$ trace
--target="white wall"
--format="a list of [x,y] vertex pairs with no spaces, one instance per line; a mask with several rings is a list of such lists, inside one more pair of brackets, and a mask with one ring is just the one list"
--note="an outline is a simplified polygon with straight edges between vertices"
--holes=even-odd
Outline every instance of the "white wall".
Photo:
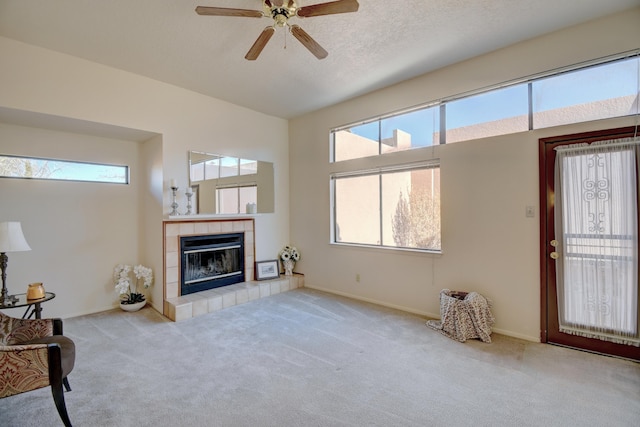
[[[273,162],[275,171],[275,213],[256,215],[256,256],[258,260],[274,258],[282,246],[288,242],[289,204],[288,186],[289,174],[287,121],[143,77],[9,39],[0,37],[0,108],[57,116],[63,121],[70,119],[146,131],[159,135],[141,145],[128,141],[129,150],[141,150],[137,156],[139,186],[130,188],[135,194],[134,207],[107,199],[94,208],[79,204],[75,187],[55,187],[58,199],[76,201],[68,208],[79,212],[70,216],[60,209],[51,209],[52,198],[41,199],[33,188],[26,192],[12,190],[6,198],[4,185],[14,186],[19,184],[2,182],[2,203],[0,221],[11,219],[27,222],[25,229],[48,223],[47,230],[38,228],[41,239],[55,252],[72,226],[80,226],[80,235],[92,235],[94,220],[87,221],[82,213],[95,216],[104,233],[114,233],[121,238],[118,248],[110,244],[95,251],[78,241],[69,243],[66,254],[70,259],[92,257],[102,270],[80,275],[68,266],[47,262],[50,253],[31,251],[28,264],[47,265],[47,275],[41,280],[52,283],[46,288],[60,295],[45,307],[46,315],[64,317],[101,310],[116,303],[115,298],[105,302],[104,285],[111,280],[112,258],[102,260],[104,253],[112,253],[124,262],[142,262],[153,267],[156,280],[152,293],[152,304],[162,312],[162,219],[170,210],[169,180],[175,177],[180,187],[180,209],[184,212],[186,201],[183,190],[187,183],[188,150],[206,151]],[[120,233],[121,222],[112,216],[112,209],[130,209],[137,226]],[[31,280],[16,260],[26,255],[16,254],[11,257],[9,277],[19,283]],[[11,145],[17,154],[34,153],[43,146],[26,142],[19,146]],[[77,142],[76,146],[85,147],[89,156],[94,144]],[[0,137],[0,152],[4,151],[10,140]],[[73,295],[77,289],[88,289],[82,298]],[[61,148],[65,153],[71,151],[61,140]],[[51,144],[49,152],[56,153],[57,147]],[[5,204],[12,206],[11,211],[5,211]],[[32,247],[42,242],[31,240]]]
[[[539,212],[538,175],[538,139],[543,137],[634,124],[634,119],[608,120],[502,136],[395,154],[406,162],[436,158],[441,159],[442,255],[433,255],[330,245],[329,174],[342,168],[339,164],[329,164],[329,132],[331,128],[471,90],[640,47],[640,8],[635,10],[568,29],[506,48],[307,115],[290,121],[291,197],[292,208],[291,231],[292,242],[302,251],[302,259],[295,268],[305,274],[305,285],[430,316],[439,316],[439,291],[444,288],[479,292],[494,301],[495,331],[535,341],[540,337]],[[536,206],[536,218],[525,218],[526,205]]]
[[139,165],[139,182],[138,201],[139,207],[137,221],[139,242],[142,242],[139,249],[137,262],[151,268],[155,276],[155,283],[153,287],[145,292],[156,309],[161,312],[163,296],[162,284],[164,268],[163,263],[163,250],[158,258],[157,248],[163,249],[162,232],[163,206],[163,165],[162,136],[159,135],[141,144]]
[[[113,268],[117,263],[138,263],[139,242],[138,237],[139,190],[141,186],[140,159],[140,147],[138,143],[79,134],[0,124],[0,153],[68,159],[130,166],[130,185],[63,181],[12,179],[0,179],[0,192],[2,200],[0,215],[3,221],[10,220],[20,221],[26,238],[32,251],[8,253],[7,286],[11,294],[26,292],[27,284],[33,282],[43,282],[46,290],[56,293],[56,298],[43,306],[47,315],[74,315],[89,311],[98,311],[111,308],[117,300],[111,279]],[[5,313],[20,317],[25,309],[14,309]]]

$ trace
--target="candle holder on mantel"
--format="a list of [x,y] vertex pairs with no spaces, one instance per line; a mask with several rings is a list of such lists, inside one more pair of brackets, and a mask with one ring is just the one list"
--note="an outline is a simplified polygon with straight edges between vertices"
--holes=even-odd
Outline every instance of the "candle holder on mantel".
[[192,213],[192,208],[191,199],[193,195],[193,193],[190,188],[185,192],[185,194],[187,198],[187,210],[185,213],[185,215],[191,215]]
[[171,205],[172,210],[169,215],[174,216],[179,215],[179,213],[177,210],[178,206],[177,199],[177,194],[178,187],[176,186],[171,186],[173,201]]

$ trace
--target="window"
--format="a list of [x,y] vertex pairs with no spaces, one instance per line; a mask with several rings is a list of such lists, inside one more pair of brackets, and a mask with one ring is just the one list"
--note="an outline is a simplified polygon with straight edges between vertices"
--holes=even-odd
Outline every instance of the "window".
[[[337,243],[441,252],[440,181],[440,171],[438,163],[426,163],[410,166],[397,165],[391,153],[418,148],[526,131],[531,129],[590,120],[639,114],[640,82],[640,49],[632,52],[561,70],[557,70],[432,102],[424,105],[333,129],[330,135],[330,160],[341,172],[332,174],[332,242]],[[362,170],[367,167],[385,165],[377,170]]]
[[528,112],[528,89],[527,84],[520,84],[455,100],[446,104],[446,142],[450,143],[467,140],[527,131],[529,127]]
[[338,162],[445,143],[451,143],[548,127],[594,120],[640,114],[640,50],[590,63],[498,85],[437,101],[404,111],[384,115],[361,123],[344,126],[331,131],[331,162]]
[[435,106],[394,115],[364,124],[339,129],[332,131],[333,149],[333,162],[354,159],[433,145],[437,144],[439,120],[439,107]]
[[637,57],[591,67],[565,73],[538,80],[533,82],[533,128],[542,128],[580,122],[638,114],[638,101],[640,80],[640,61]]
[[440,202],[440,172],[438,163],[422,163],[415,165],[400,166],[374,171],[363,171],[332,175],[334,217],[333,242],[339,243],[433,251],[441,251]]
[[129,170],[128,166],[112,165],[42,158],[10,156],[11,155],[0,155],[0,177],[33,179],[78,181],[110,183],[129,184]]
[[333,146],[333,161],[335,162],[376,155],[379,154],[379,124],[377,121],[332,132]]

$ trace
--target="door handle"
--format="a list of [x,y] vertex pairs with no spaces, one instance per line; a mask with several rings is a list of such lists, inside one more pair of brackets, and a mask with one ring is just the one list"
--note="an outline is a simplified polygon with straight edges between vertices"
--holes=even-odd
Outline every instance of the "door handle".
[[[550,253],[550,258],[557,260],[559,257],[559,253],[556,251],[554,251]],[[557,248],[558,244],[558,241],[554,239],[549,242],[550,244],[553,248]]]

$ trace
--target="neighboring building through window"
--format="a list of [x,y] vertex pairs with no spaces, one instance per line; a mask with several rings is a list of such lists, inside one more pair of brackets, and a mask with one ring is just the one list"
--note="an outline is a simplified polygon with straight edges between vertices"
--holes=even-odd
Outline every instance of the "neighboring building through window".
[[[440,176],[439,161],[433,161],[378,167],[365,170],[357,169],[331,174],[332,192],[332,242],[337,243],[440,252],[441,248],[440,215]],[[338,154],[342,158],[358,158],[365,153],[386,153],[407,150],[414,146],[411,135],[403,131],[390,128],[392,121],[387,121],[383,134],[381,125],[374,129],[368,125],[353,127],[354,131],[343,131],[338,136],[344,147],[349,149]],[[421,145],[431,145],[429,140],[419,139]]]
[[423,147],[438,144],[437,136],[440,120],[439,107],[431,107],[396,115],[362,124],[345,127],[332,131],[332,146],[333,152],[332,161],[336,162]]
[[519,132],[546,127],[600,119],[640,114],[640,61],[639,50],[631,54],[547,73],[458,96],[333,129],[330,140],[330,163],[340,163],[339,172],[331,174],[332,192],[332,242],[336,243],[435,251],[441,251],[440,172],[438,161],[410,165],[394,164],[388,153]]
[[435,162],[371,172],[350,174],[337,174],[332,177],[334,198],[334,242],[341,243],[436,251],[441,251],[440,208],[440,175],[439,165]]
[[23,157],[8,155],[0,155],[0,177],[11,178],[77,181],[109,183],[129,184],[129,166],[113,165],[45,158]]
[[532,81],[532,127],[536,129],[595,120],[639,114],[640,72],[640,58],[635,57],[563,73]]
[[636,51],[633,56],[629,55],[579,67],[570,68],[516,81],[429,103],[422,106],[334,129],[331,133],[331,163],[439,144],[451,143],[567,124],[640,114],[640,57]]

